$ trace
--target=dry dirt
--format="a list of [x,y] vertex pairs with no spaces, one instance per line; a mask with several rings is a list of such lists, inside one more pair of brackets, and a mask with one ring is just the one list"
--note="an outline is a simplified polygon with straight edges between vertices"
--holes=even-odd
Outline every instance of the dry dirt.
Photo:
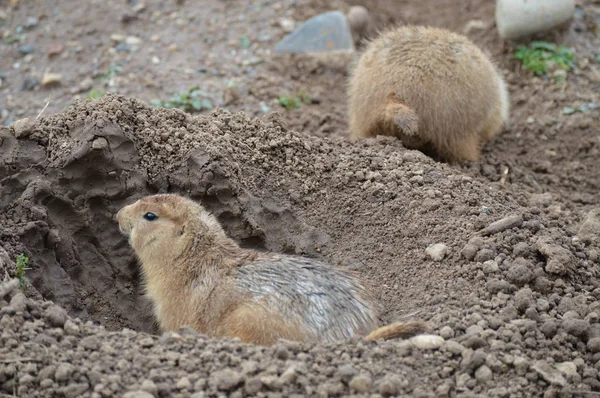
[[[579,1],[575,20],[565,29],[540,37],[576,48],[578,65],[563,84],[534,76],[511,58],[514,47],[499,40],[493,22],[494,1],[472,0],[459,2],[446,0],[337,2],[315,1],[146,1],[142,10],[137,1],[21,1],[15,9],[0,1],[0,30],[5,40],[0,49],[0,122],[11,126],[0,129],[0,281],[0,359],[0,396],[47,397],[362,396],[546,396],[597,396],[600,392],[600,284],[598,280],[600,240],[600,195],[600,110],[565,115],[562,108],[600,102],[599,28],[600,2]],[[178,191],[204,203],[216,215],[230,235],[243,246],[316,257],[360,273],[385,308],[381,322],[411,319],[429,320],[445,342],[428,349],[409,341],[380,342],[348,341],[325,345],[280,344],[267,349],[224,340],[210,340],[185,328],[180,334],[159,334],[143,297],[137,262],[112,218],[120,207],[145,194]],[[485,147],[481,162],[464,165],[439,164],[418,151],[406,151],[398,140],[378,138],[351,144],[347,139],[344,61],[272,55],[269,50],[285,34],[279,21],[285,18],[300,21],[320,12],[361,3],[372,12],[371,33],[390,24],[416,23],[440,26],[466,33],[497,60],[509,84],[513,109],[508,129]],[[219,109],[192,115],[177,110],[153,109],[149,101],[198,85]],[[277,105],[277,95],[307,89],[314,101],[290,112]],[[6,281],[15,276],[15,257],[22,252],[30,258],[24,294]],[[433,261],[425,250],[437,242],[448,246],[444,260]],[[48,70],[63,74],[60,85],[34,84]],[[96,100],[83,100],[90,89],[119,92]],[[109,38],[114,33],[140,38],[118,43]],[[34,48],[27,56],[18,50],[23,44]],[[12,122],[33,115],[31,124]]]

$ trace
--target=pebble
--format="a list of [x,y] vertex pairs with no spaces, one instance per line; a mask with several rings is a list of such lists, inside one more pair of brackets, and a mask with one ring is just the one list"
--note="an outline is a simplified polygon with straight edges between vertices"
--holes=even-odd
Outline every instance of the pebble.
[[370,391],[372,387],[373,383],[372,379],[369,375],[365,374],[359,374],[351,379],[349,383],[349,387],[354,390],[360,393],[366,393]]
[[52,57],[61,53],[64,49],[64,45],[60,43],[54,43],[50,45],[47,50],[47,55],[50,57]]
[[521,376],[523,376],[528,372],[530,365],[528,360],[522,357],[516,357],[513,362],[513,365],[517,374]]
[[49,322],[53,327],[63,327],[67,319],[67,312],[61,307],[54,304],[47,308],[44,315]]
[[470,261],[474,259],[479,249],[480,248],[476,245],[472,243],[467,243],[463,248],[461,252],[462,256],[466,259]]
[[64,381],[68,380],[75,369],[74,366],[68,363],[62,363],[57,366],[54,376],[55,380],[61,382],[59,381]]
[[279,24],[282,28],[284,32],[289,33],[293,31],[295,27],[295,21],[289,18],[284,18],[279,21]]
[[47,72],[43,74],[42,81],[42,85],[45,86],[56,84],[60,84],[62,80],[62,74],[60,74]]
[[520,290],[515,294],[515,305],[517,309],[521,312],[525,312],[528,308],[532,307],[534,303],[533,294],[532,290],[528,288],[524,288]]
[[140,389],[153,395],[153,396],[157,396],[158,394],[158,389],[156,385],[152,380],[146,379],[141,383]]
[[591,338],[587,343],[587,347],[592,353],[596,353],[600,352],[600,337],[593,337],[595,338]]
[[583,222],[578,231],[577,236],[581,239],[587,242],[600,241],[600,208],[596,208],[588,212]]
[[566,332],[574,336],[579,337],[584,337],[588,334],[590,327],[590,323],[587,321],[579,319],[567,319],[562,321],[562,326]]
[[39,80],[33,77],[26,77],[23,82],[21,86],[21,90],[24,91],[30,91],[32,90],[40,84]]
[[65,322],[64,327],[65,333],[68,335],[78,336],[80,332],[80,328],[79,327],[76,323],[69,319]]
[[445,244],[441,243],[437,243],[429,246],[425,249],[426,254],[435,261],[442,261],[446,255],[448,250],[448,248]]
[[563,363],[558,363],[555,365],[557,370],[561,371],[563,373],[568,377],[570,378],[575,376],[578,374],[577,369],[577,365],[573,362],[561,362]]
[[563,387],[566,385],[566,381],[559,371],[543,360],[537,360],[532,367],[533,371],[534,370],[545,380],[552,385]]
[[235,389],[239,385],[243,382],[241,375],[234,371],[229,369],[225,369],[212,373],[210,377],[217,389],[224,391],[231,391]]
[[103,137],[97,137],[92,143],[92,148],[96,150],[100,150],[104,149],[108,147],[108,141]]
[[546,272],[553,274],[564,275],[572,269],[572,255],[569,250],[553,243],[549,238],[543,237],[538,240],[535,245],[537,249],[546,259],[546,264],[545,268]]
[[10,306],[17,312],[22,312],[26,310],[26,297],[23,293],[19,291],[12,298],[10,302]]
[[479,250],[475,256],[474,260],[477,262],[481,262],[482,263],[495,258],[496,254],[493,250],[485,248],[483,248]]
[[369,15],[368,11],[365,7],[361,6],[353,6],[349,9],[347,18],[352,31],[359,35],[363,34],[368,26],[369,20]]
[[495,260],[488,260],[483,263],[483,272],[488,275],[494,273],[498,272],[500,270],[498,264]]
[[478,382],[484,384],[486,384],[492,380],[493,374],[491,370],[488,366],[484,365],[481,365],[475,372],[475,377]]
[[446,340],[450,339],[450,338],[454,337],[455,333],[453,329],[449,326],[445,326],[441,328],[439,332],[439,335]]
[[100,342],[98,338],[94,336],[88,336],[81,340],[80,345],[83,348],[87,350],[93,351],[97,351],[98,350],[100,346]]
[[30,28],[29,29],[36,27],[39,23],[39,21],[37,18],[33,17],[27,17],[27,18],[24,24],[22,25],[26,28]]
[[409,340],[413,346],[419,349],[428,350],[435,350],[441,348],[444,343],[444,339],[440,336],[433,335],[427,334],[422,334],[413,337]]
[[123,395],[123,398],[154,398],[154,395],[142,390],[135,390],[137,391],[132,391],[128,392]]
[[18,49],[21,54],[30,54],[34,52],[34,47],[31,45],[22,45]]
[[453,340],[449,340],[444,343],[444,349],[449,352],[456,355],[461,355],[467,348],[461,344]]
[[531,269],[533,268],[533,264],[529,261],[522,258],[517,258],[511,266],[506,274],[506,278],[509,282],[514,284],[518,286],[522,286],[530,282],[534,279],[534,275]]

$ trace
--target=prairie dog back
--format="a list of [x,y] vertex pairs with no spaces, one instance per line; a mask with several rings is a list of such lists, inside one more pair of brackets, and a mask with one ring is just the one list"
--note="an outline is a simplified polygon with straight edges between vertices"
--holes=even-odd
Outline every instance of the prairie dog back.
[[508,118],[509,110],[509,98],[505,83],[494,65],[486,54],[464,36],[442,29],[417,26],[395,28],[383,34],[369,44],[352,71],[348,89],[350,135],[354,139],[379,135],[398,136],[407,148],[423,150],[429,148],[442,158],[453,161],[473,161],[479,158],[481,145],[501,131]]

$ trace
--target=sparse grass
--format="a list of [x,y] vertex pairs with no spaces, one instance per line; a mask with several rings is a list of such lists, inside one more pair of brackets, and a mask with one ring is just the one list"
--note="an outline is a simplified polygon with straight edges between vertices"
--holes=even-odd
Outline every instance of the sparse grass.
[[210,100],[206,98],[200,98],[206,95],[200,91],[199,87],[194,87],[186,92],[176,94],[172,97],[165,101],[161,100],[152,101],[155,107],[172,108],[177,108],[187,112],[200,111],[204,109],[212,109],[213,105]]
[[28,269],[27,266],[29,262],[29,259],[23,252],[16,257],[16,275],[19,280],[21,290],[24,290],[25,284],[25,271]]
[[101,90],[91,90],[87,93],[86,97],[92,99],[96,100],[100,98],[106,94],[106,92]]
[[279,103],[287,110],[295,109],[300,107],[302,103],[312,103],[312,97],[304,90],[299,90],[295,96],[291,95],[284,94],[279,96],[278,99]]
[[575,58],[574,51],[570,48],[563,46],[558,46],[554,44],[542,41],[533,41],[527,46],[523,45],[516,50],[514,54],[515,58],[521,61],[524,66],[532,71],[539,76],[545,75],[546,73],[554,68],[562,69],[568,71],[575,67],[574,62]]

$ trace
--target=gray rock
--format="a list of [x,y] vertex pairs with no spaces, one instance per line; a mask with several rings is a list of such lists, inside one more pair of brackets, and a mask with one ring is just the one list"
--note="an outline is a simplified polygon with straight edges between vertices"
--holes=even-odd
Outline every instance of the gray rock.
[[356,376],[349,382],[349,387],[354,390],[360,393],[366,393],[370,391],[372,387],[373,383],[372,378],[368,375],[363,373]]
[[343,381],[347,383],[355,376],[359,374],[359,371],[354,366],[347,364],[346,365],[342,365],[338,370],[338,374],[342,380]]
[[21,86],[21,90],[24,91],[30,91],[37,87],[40,83],[39,79],[32,77],[26,77],[23,82]]
[[474,259],[479,249],[480,248],[476,245],[472,243],[467,243],[463,248],[461,252],[462,256],[466,259],[470,261]]
[[537,360],[532,367],[533,371],[534,370],[546,381],[552,385],[563,387],[566,385],[566,380],[558,370],[543,360]]
[[82,347],[87,350],[95,351],[99,349],[100,345],[100,343],[99,339],[95,336],[89,336],[81,340],[80,345]]
[[53,304],[46,310],[44,315],[51,325],[55,327],[63,327],[67,319],[67,312],[61,307],[57,305]]
[[466,349],[466,347],[459,343],[453,340],[450,340],[445,342],[444,347],[445,350],[455,355],[461,355]]
[[581,239],[587,242],[593,242],[600,241],[600,208],[596,208],[588,212],[583,222],[578,231],[577,236]]
[[518,286],[522,286],[532,281],[534,277],[534,275],[532,271],[533,265],[531,262],[526,260],[522,258],[518,258],[510,267],[507,272],[506,277],[509,282],[514,284]]
[[293,32],[280,41],[275,47],[275,53],[309,53],[322,52],[345,51],[354,52],[354,44],[349,24],[345,15],[339,11],[330,11],[313,17],[307,20]]
[[224,391],[232,391],[243,382],[241,375],[234,371],[229,369],[225,369],[223,370],[217,371],[211,374],[210,381],[218,389]]
[[515,295],[515,305],[517,309],[521,312],[525,312],[528,308],[532,307],[534,303],[532,290],[528,288],[524,288],[519,290]]
[[574,336],[579,337],[583,337],[587,336],[590,328],[590,323],[587,321],[579,319],[573,319],[569,319],[563,320],[562,325],[563,329],[568,333]]
[[97,150],[101,150],[106,148],[108,145],[108,141],[103,137],[97,137],[92,143],[92,148]]
[[22,54],[29,54],[33,52],[34,52],[34,47],[31,45],[23,45],[19,47],[19,52]]
[[442,261],[446,255],[448,251],[448,247],[444,244],[442,243],[438,243],[428,246],[425,250],[426,254],[432,259],[435,261]]
[[494,259],[496,255],[495,251],[485,248],[483,248],[479,250],[475,256],[474,260],[477,262],[485,262]]
[[486,384],[492,380],[493,374],[491,370],[488,366],[484,365],[481,365],[475,372],[475,377],[478,382],[484,384]]
[[548,338],[553,338],[556,333],[558,329],[558,326],[556,322],[551,320],[546,322],[540,327],[540,331]]
[[440,329],[439,335],[446,340],[451,338],[454,337],[455,333],[453,329],[449,326],[445,326]]
[[151,394],[145,391],[141,390],[135,390],[137,391],[132,391],[128,392],[123,395],[123,398],[153,398],[155,397]]
[[10,302],[10,306],[17,312],[21,312],[25,311],[26,307],[26,297],[23,293],[19,291],[12,298]]
[[516,357],[513,362],[513,365],[517,374],[521,376],[523,376],[528,372],[530,365],[528,360],[522,357]]
[[600,352],[600,337],[593,337],[595,338],[591,338],[587,343],[587,348],[593,353],[595,353]]

